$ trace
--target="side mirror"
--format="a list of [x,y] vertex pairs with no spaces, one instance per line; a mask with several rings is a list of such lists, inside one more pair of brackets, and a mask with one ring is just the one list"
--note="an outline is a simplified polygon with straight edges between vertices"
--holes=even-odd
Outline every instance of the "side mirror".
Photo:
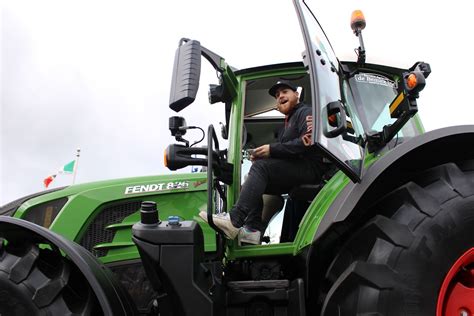
[[170,95],[169,107],[174,111],[178,112],[194,102],[198,90],[201,70],[201,46],[199,41],[186,39],[180,39],[180,45],[177,50],[175,56]]
[[[323,127],[323,131],[324,135],[328,138],[333,138],[339,136],[347,131],[347,127],[346,114],[343,105],[341,101],[335,101],[330,103],[326,105],[327,113],[326,122],[322,121]],[[330,126],[336,127],[330,130],[329,127]],[[337,117],[337,119],[333,119]]]

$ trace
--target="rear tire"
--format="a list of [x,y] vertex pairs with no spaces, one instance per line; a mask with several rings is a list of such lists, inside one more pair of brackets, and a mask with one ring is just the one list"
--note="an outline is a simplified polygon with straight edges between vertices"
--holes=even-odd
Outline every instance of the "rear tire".
[[23,240],[16,243],[11,241],[7,243],[0,238],[0,315],[102,315],[102,310],[92,290],[87,281],[76,267],[67,259],[61,256],[59,250],[42,249],[36,244]]
[[[323,303],[320,315],[446,315],[446,306],[450,300],[449,292],[452,282],[467,288],[465,297],[459,302],[450,301],[461,307],[471,308],[474,297],[474,256],[467,256],[474,246],[474,161],[457,165],[453,163],[442,165],[418,174],[414,179],[382,198],[369,212],[376,215],[354,234],[340,250],[328,268],[320,295]],[[447,279],[448,271],[453,270],[455,275],[465,270],[471,271],[462,282],[457,278]],[[448,292],[439,294],[442,287]],[[458,266],[460,258],[464,258],[462,264]],[[469,316],[474,310],[469,310]]]

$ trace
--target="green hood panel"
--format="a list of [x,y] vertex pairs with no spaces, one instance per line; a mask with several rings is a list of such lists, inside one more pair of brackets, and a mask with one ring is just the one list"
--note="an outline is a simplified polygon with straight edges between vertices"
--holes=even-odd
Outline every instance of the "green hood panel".
[[[66,203],[49,227],[53,231],[62,235],[83,245],[90,244],[89,250],[101,250],[104,261],[109,261],[104,255],[123,259],[138,258],[138,254],[134,245],[130,245],[131,239],[131,226],[140,220],[139,209],[142,201],[156,201],[161,220],[165,220],[172,215],[178,215],[184,220],[195,220],[202,224],[205,235],[205,247],[207,251],[215,250],[215,235],[210,228],[198,216],[199,210],[205,210],[207,205],[207,178],[206,173],[178,174],[140,177],[102,181],[75,185],[30,199],[23,203],[13,217],[23,218],[30,212],[38,211],[41,205],[60,199],[67,199]],[[91,231],[100,232],[98,237]],[[109,237],[104,240],[102,235]]]
[[15,217],[22,217],[24,212],[33,206],[60,198],[67,197],[70,201],[79,197],[86,198],[89,200],[95,200],[100,202],[121,199],[167,194],[180,192],[201,191],[207,189],[207,179],[205,173],[192,173],[190,174],[178,174],[154,176],[138,177],[100,181],[74,185],[65,188],[61,190],[39,196],[28,200],[20,206],[15,214]]

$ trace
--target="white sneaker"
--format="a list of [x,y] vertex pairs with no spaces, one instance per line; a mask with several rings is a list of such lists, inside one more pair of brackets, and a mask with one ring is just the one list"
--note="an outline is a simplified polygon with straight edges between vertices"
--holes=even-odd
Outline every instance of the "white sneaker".
[[[232,223],[231,224],[230,214],[225,212],[223,213],[213,214],[213,221],[216,226],[223,231],[227,238],[232,240],[236,238],[239,232],[239,228],[234,227]],[[203,211],[202,210],[199,214],[199,216],[206,222],[208,222],[207,217],[207,212]]]
[[240,246],[243,243],[258,245],[262,244],[261,243],[261,232],[258,230],[253,229],[244,226],[244,227],[240,228],[238,234],[238,242]]
[[200,210],[199,215],[206,223],[208,223],[207,214],[207,212],[205,211],[201,211]]

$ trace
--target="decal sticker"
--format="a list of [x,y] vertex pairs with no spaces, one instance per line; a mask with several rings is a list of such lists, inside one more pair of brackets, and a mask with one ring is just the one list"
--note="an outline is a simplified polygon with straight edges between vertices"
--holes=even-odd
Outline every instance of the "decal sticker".
[[175,182],[161,183],[154,184],[150,184],[131,186],[126,187],[125,190],[124,194],[128,195],[129,194],[138,194],[143,193],[156,192],[172,190],[188,188],[189,186],[189,182],[187,181],[179,181]]
[[354,77],[357,82],[367,83],[372,84],[385,86],[390,87],[396,89],[397,87],[397,83],[388,79],[388,78],[378,75],[374,74],[362,73],[360,74],[356,74]]
[[206,180],[197,181],[193,183],[193,187],[195,187],[195,188],[207,182],[207,178]]

